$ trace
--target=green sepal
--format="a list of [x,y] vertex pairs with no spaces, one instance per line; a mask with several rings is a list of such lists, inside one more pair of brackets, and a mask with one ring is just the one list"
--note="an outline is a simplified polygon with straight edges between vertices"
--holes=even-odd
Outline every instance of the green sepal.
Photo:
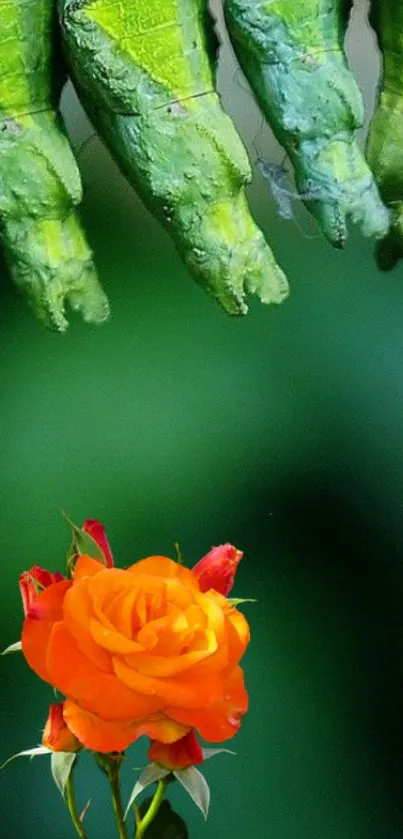
[[245,598],[227,598],[229,603],[233,606],[236,607],[239,605],[246,603],[254,603],[259,602],[255,599],[251,599],[249,598],[243,599]]
[[51,759],[51,771],[53,779],[64,799],[66,786],[76,760],[77,756],[76,752],[52,752]]
[[108,778],[116,771],[117,764],[122,762],[126,760],[126,756],[122,753],[109,753],[93,752],[94,758],[99,768],[106,774]]
[[203,758],[204,761],[217,755],[221,753],[226,753],[236,757],[236,752],[228,749],[222,748],[202,748]]
[[72,522],[63,511],[63,515],[71,529],[72,535],[72,543],[70,548],[66,557],[67,572],[68,576],[72,576],[78,557],[84,554],[94,559],[100,560],[106,565],[105,557],[98,543],[87,533]]
[[[168,800],[164,799],[155,817],[151,823],[146,829],[142,835],[142,839],[188,839],[189,835],[185,822],[172,808]],[[151,805],[152,799],[148,798],[140,804],[139,811],[140,817],[143,818]]]
[[183,556],[181,551],[180,546],[178,542],[175,542],[176,560],[177,563],[181,565],[183,565],[184,561],[183,560]]
[[9,758],[0,766],[0,771],[4,768],[12,761],[16,758],[22,756],[27,756],[31,759],[39,755],[45,754],[52,755],[51,750],[43,746],[38,746],[30,749],[21,751],[22,752],[17,753]]
[[22,646],[21,641],[18,641],[14,643],[5,648],[1,653],[1,655],[6,655],[17,652],[21,652],[22,650]]
[[203,774],[194,766],[190,766],[184,769],[173,771],[175,777],[181,784],[201,811],[205,819],[207,819],[210,801],[210,791],[209,786]]
[[171,770],[155,762],[152,762],[145,767],[142,771],[133,788],[125,811],[124,818],[126,820],[130,810],[138,797],[146,788],[171,774]]

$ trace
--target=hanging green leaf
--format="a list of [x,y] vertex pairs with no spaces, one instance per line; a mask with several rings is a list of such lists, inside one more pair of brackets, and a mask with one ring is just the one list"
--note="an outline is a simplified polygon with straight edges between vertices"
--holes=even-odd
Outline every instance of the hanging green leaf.
[[[374,178],[357,142],[355,131],[363,125],[365,116],[363,98],[348,64],[344,46],[352,0],[271,0],[267,3],[248,0],[224,0],[224,13],[232,45],[242,69],[271,128],[288,155],[294,167],[297,193],[317,220],[323,233],[334,247],[344,247],[349,219],[358,225],[365,236],[383,237],[389,228],[389,215],[382,203]],[[269,162],[259,158],[261,172],[270,177]],[[393,13],[396,17],[398,4],[394,2]]]
[[22,646],[21,641],[18,641],[10,645],[1,652],[1,655],[7,655],[13,653],[22,651]]
[[215,47],[212,43],[206,0],[127,0],[119,4],[104,0],[60,0],[58,5],[63,44],[77,92],[94,126],[143,201],[167,229],[191,274],[231,315],[247,314],[246,293],[257,294],[262,302],[278,304],[288,296],[288,284],[252,215],[247,201],[246,188],[252,176],[246,151],[216,92],[215,71]]
[[399,259],[403,259],[403,98],[401,85],[403,61],[403,5],[392,0],[370,0],[370,21],[376,35],[382,60],[382,70],[375,109],[372,117],[367,140],[367,159],[376,179],[382,198],[391,211],[391,227],[388,235],[377,247],[376,256],[379,267],[383,270],[391,270]]
[[130,810],[138,796],[149,786],[155,783],[170,774],[170,770],[154,762],[146,766],[141,773],[134,786],[129,799],[125,812],[124,819],[126,819]]
[[185,769],[174,771],[174,775],[188,793],[202,813],[205,819],[207,818],[210,800],[210,792],[208,784],[206,780],[202,774],[194,765]]
[[[184,820],[174,811],[168,801],[164,799],[154,819],[144,832],[142,839],[188,839],[189,834]],[[151,797],[143,802],[139,808],[140,815],[143,819],[152,801]]]
[[52,776],[63,798],[64,798],[66,785],[77,756],[75,752],[53,752],[51,758],[51,768]]
[[49,749],[43,746],[37,746],[39,747],[34,747],[30,749],[19,752],[9,758],[0,766],[0,771],[13,760],[21,756],[27,756],[31,759],[36,756],[44,754],[50,755],[53,753]]
[[56,108],[63,85],[67,79],[55,25],[55,4],[49,0],[17,1],[1,3],[0,24],[1,62],[0,83],[0,160],[1,178],[0,201],[0,239],[12,279],[29,301],[40,319],[50,328],[59,332],[65,331],[68,325],[65,313],[66,302],[79,311],[86,322],[101,323],[108,317],[108,302],[98,282],[91,252],[75,208],[81,202],[82,190],[80,175],[61,117]]

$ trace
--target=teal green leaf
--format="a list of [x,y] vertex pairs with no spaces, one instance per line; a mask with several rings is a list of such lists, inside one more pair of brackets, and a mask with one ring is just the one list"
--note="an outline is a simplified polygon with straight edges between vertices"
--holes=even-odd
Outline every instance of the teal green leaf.
[[65,790],[67,782],[73,768],[73,766],[77,756],[75,752],[53,752],[51,758],[51,768],[52,776],[63,798],[64,798]]
[[[155,817],[143,835],[143,839],[189,839],[188,831],[184,821],[172,808],[168,800],[164,800],[161,805]],[[142,803],[139,809],[141,818],[144,817],[153,799],[149,798]]]
[[22,650],[22,646],[21,641],[18,641],[10,645],[1,652],[1,655],[7,655],[12,653],[19,652]]
[[125,812],[124,819],[126,820],[128,814],[138,796],[142,793],[144,789],[170,774],[170,770],[155,762],[152,762],[143,769],[132,790]]
[[30,749],[19,752],[9,758],[0,766],[0,770],[4,768],[13,760],[18,757],[23,756],[27,756],[31,759],[36,756],[44,754],[50,755],[51,751],[47,748],[43,746],[38,746]]
[[174,775],[188,793],[197,806],[201,811],[205,819],[207,818],[210,800],[210,792],[208,784],[206,780],[202,774],[194,765],[185,769],[174,771]]

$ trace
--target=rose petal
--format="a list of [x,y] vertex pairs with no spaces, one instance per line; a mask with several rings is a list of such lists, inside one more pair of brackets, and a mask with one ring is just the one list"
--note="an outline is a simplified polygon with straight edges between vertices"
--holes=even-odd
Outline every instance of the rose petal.
[[92,635],[90,629],[92,617],[92,601],[88,589],[89,578],[82,578],[81,582],[74,581],[74,584],[67,594],[64,601],[63,608],[63,614],[65,626],[74,638],[78,648],[94,666],[105,672],[113,672],[111,660],[110,656],[97,644]]
[[162,556],[150,556],[134,564],[127,569],[132,575],[141,575],[154,576],[161,580],[178,579],[185,587],[199,590],[199,585],[196,577],[191,570],[169,558]]
[[65,580],[52,585],[38,596],[32,609],[24,621],[21,640],[23,653],[30,667],[45,681],[52,683],[48,671],[46,661],[47,648],[51,632],[55,622],[62,620],[63,610],[63,603],[65,595],[71,586],[71,581]]
[[79,556],[75,565],[74,572],[74,582],[77,583],[87,577],[92,577],[105,569],[105,567],[101,560],[94,559],[84,554]]
[[162,716],[158,719],[153,719],[137,721],[126,721],[116,722],[106,721],[86,711],[71,700],[66,700],[64,710],[64,718],[70,729],[80,741],[89,749],[105,753],[122,751],[141,736],[145,735],[169,743],[180,739],[187,733],[188,728]]
[[250,639],[250,631],[249,626],[244,616],[234,608],[227,617],[228,644],[229,648],[229,668],[231,669],[237,665],[245,651]]
[[93,639],[96,644],[112,653],[130,654],[143,652],[142,645],[125,637],[120,633],[110,629],[97,620],[91,619],[89,624],[89,628]]
[[207,674],[201,683],[190,674],[186,673],[175,679],[161,678],[156,679],[141,673],[128,666],[119,657],[114,657],[113,662],[116,675],[127,686],[138,693],[151,697],[159,697],[164,704],[172,704],[187,708],[203,708],[221,700],[223,695],[223,687],[222,680],[216,676]]
[[91,663],[79,650],[72,636],[61,622],[53,627],[48,645],[47,666],[51,683],[66,696],[74,699],[86,709],[108,721],[130,720],[142,717],[161,709],[163,703],[159,698],[137,694],[119,681],[114,674],[104,673]]
[[[132,657],[131,661],[140,673],[157,678],[174,676],[196,666],[199,662],[204,661],[214,654],[217,649],[217,641],[215,635],[211,631],[207,630],[205,634],[205,649],[193,650],[182,655],[169,655],[165,656],[151,655],[144,653],[140,653]],[[192,677],[196,680],[196,676]]]
[[170,706],[165,709],[165,713],[173,719],[197,729],[203,739],[212,742],[221,742],[234,736],[240,728],[240,719],[246,712],[248,708],[248,696],[245,689],[243,671],[238,666],[231,674],[225,686],[225,698],[208,709],[186,709]]

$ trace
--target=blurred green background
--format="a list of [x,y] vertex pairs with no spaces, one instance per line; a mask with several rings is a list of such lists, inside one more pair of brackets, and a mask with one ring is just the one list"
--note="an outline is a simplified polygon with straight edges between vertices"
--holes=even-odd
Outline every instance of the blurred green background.
[[[297,208],[299,225],[279,219],[267,185],[257,173],[250,195],[254,210],[292,284],[291,298],[278,310],[253,303],[248,318],[233,321],[189,279],[168,238],[145,211],[95,138],[80,148],[91,131],[70,89],[64,95],[64,113],[78,152],[86,190],[83,214],[114,315],[106,327],[90,328],[74,318],[66,338],[45,333],[5,279],[2,286],[1,437],[1,646],[19,638],[22,614],[17,583],[18,574],[34,562],[53,569],[61,568],[70,537],[60,509],[80,524],[88,516],[105,522],[118,564],[126,565],[152,552],[172,554],[177,540],[189,566],[213,545],[229,540],[244,550],[234,595],[258,598],[258,604],[244,607],[252,625],[252,642],[244,663],[252,707],[234,744],[238,757],[219,756],[204,768],[213,792],[208,824],[178,789],[171,798],[188,823],[191,839],[224,836],[279,839],[393,839],[402,837],[403,708],[403,430],[403,315],[402,268],[385,277],[374,266],[371,244],[353,234],[344,253],[333,252],[318,236],[306,212]],[[72,839],[72,828],[45,758],[15,760],[1,775],[2,835],[5,839]],[[0,759],[38,743],[52,694],[16,655],[1,660],[2,739]],[[223,99],[256,160],[256,151],[279,163],[283,156],[266,130],[226,43],[221,54],[220,83]],[[93,799],[86,821],[90,838],[111,839],[115,835],[102,780],[88,759],[80,773],[79,804]],[[364,6],[358,3],[352,36],[353,64],[371,107],[378,65],[371,32],[363,25]],[[145,757],[142,745],[132,749],[134,767]],[[133,771],[125,770],[125,789],[134,781]]]

